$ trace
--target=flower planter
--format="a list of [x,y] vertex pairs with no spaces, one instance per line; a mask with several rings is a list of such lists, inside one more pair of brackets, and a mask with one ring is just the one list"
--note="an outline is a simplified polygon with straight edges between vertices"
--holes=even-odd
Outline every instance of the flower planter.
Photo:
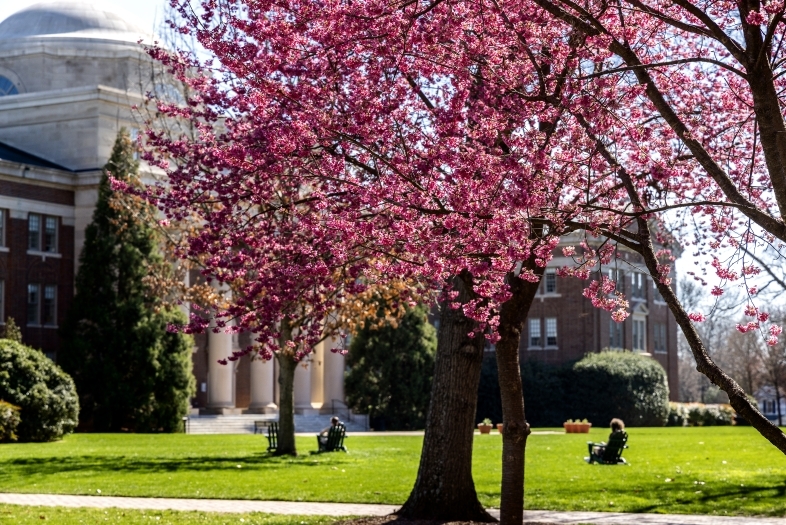
[[592,425],[591,423],[567,423],[562,423],[566,433],[588,433]]
[[504,429],[503,423],[499,423],[496,425],[499,433],[502,434],[503,432],[503,427]]
[[481,423],[479,425],[478,423],[478,428],[481,434],[490,434],[492,427],[493,429],[492,425],[485,425]]

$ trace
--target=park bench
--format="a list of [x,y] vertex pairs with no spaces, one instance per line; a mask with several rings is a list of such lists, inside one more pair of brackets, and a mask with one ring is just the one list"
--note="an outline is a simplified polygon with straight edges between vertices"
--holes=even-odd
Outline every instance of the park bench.
[[[620,432],[614,432],[610,438],[608,444],[588,442],[589,457],[584,460],[591,464],[596,463],[606,465],[627,464],[626,460],[622,456],[623,449],[628,448],[627,442],[628,436],[624,430]],[[594,446],[600,446],[605,447],[602,454],[598,455],[593,452]]]
[[267,429],[267,437],[269,445],[267,449],[270,452],[274,452],[277,450],[278,436],[278,423],[274,421],[255,421],[255,434],[262,433]]
[[342,423],[337,425],[333,426],[328,430],[327,439],[325,440],[320,439],[321,436],[317,436],[319,449],[318,452],[329,452],[341,450],[342,451],[347,452],[347,450],[343,443],[346,435],[345,427]]

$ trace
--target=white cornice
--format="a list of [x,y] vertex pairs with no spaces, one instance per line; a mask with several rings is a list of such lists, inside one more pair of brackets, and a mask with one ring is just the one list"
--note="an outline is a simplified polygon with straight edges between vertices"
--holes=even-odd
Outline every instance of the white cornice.
[[143,102],[144,98],[140,93],[110,87],[101,85],[97,85],[29,93],[10,96],[0,98],[0,111],[5,111],[17,109],[38,108],[42,106],[74,103],[95,100],[128,106]]

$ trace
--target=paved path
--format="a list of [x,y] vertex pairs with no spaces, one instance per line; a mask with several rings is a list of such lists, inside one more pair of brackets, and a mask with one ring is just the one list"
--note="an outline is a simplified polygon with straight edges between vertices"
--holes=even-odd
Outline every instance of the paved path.
[[[160,510],[198,511],[232,513],[260,512],[281,514],[344,516],[353,515],[387,515],[396,511],[399,506],[389,505],[271,501],[149,498],[36,494],[18,494],[0,493],[0,504],[10,504],[40,506],[86,507]],[[539,525],[576,525],[580,524],[605,525],[786,525],[786,518],[749,518],[685,515],[651,514],[633,514],[602,512],[525,511],[524,522]],[[498,516],[498,511],[492,509],[491,514]]]

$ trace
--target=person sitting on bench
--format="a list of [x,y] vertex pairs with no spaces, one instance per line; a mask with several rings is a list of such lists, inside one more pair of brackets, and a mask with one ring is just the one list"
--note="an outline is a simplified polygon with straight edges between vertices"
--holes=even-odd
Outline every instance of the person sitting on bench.
[[330,429],[340,424],[340,419],[336,416],[331,417],[331,425],[321,430],[317,436],[320,444],[325,445],[327,444],[328,436]]
[[[610,426],[612,431],[607,442],[612,443],[621,440],[624,434],[624,423],[621,419],[615,418],[611,420]],[[601,442],[602,443],[593,444],[592,449],[592,455],[602,458],[606,449],[607,443]]]

